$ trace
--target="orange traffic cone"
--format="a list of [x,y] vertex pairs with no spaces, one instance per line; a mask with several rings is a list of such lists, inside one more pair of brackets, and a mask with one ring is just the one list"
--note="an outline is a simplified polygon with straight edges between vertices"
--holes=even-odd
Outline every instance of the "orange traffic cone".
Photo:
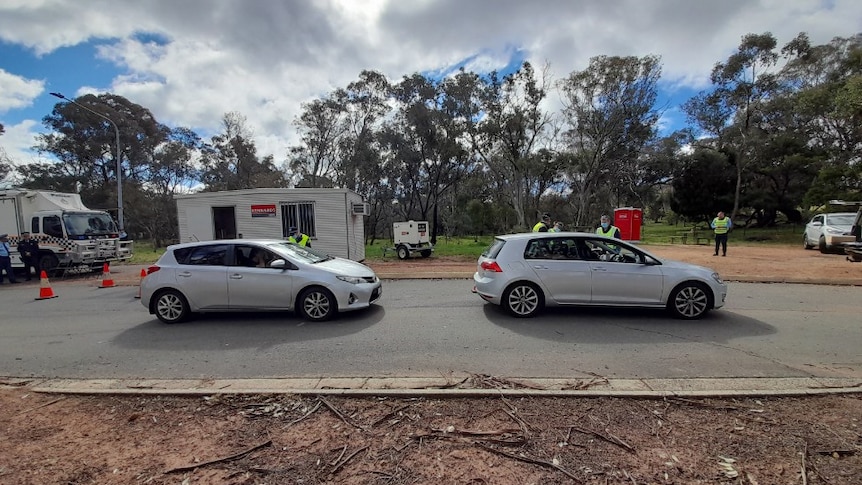
[[50,285],[46,271],[42,270],[40,274],[40,288],[39,297],[35,298],[35,300],[41,300],[54,298],[58,297],[54,293]]
[[104,262],[103,271],[103,278],[99,288],[105,288],[114,287],[114,281],[110,273],[109,264]]
[[137,293],[135,297],[136,299],[140,299],[141,297],[141,289],[143,280],[147,275],[146,269],[142,269],[140,275],[140,280]]

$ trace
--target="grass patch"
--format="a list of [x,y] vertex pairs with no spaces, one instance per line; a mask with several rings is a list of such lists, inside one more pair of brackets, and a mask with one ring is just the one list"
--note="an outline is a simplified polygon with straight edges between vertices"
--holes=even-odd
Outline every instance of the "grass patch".
[[126,262],[129,264],[151,264],[156,262],[159,258],[165,252],[165,248],[154,248],[153,243],[148,240],[135,240],[133,247],[133,254],[131,259]]

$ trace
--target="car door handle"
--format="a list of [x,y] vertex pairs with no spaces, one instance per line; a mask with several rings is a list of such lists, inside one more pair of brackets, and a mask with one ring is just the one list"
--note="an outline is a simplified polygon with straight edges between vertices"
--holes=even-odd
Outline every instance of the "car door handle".
[[183,272],[177,273],[177,276],[182,277],[191,277],[191,273],[187,271]]
[[547,266],[541,265],[534,265],[534,269],[550,269]]
[[229,276],[231,277],[229,278],[234,279],[241,279],[244,277],[240,274],[233,274]]
[[607,270],[606,268],[602,267],[593,267],[592,270],[598,272],[606,272]]

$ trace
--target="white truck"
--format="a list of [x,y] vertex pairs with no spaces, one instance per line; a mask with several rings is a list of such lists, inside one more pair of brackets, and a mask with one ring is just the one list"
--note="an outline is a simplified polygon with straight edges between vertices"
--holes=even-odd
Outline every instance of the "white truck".
[[8,234],[13,268],[24,268],[23,263],[17,251],[17,246],[22,232],[30,232],[32,238],[39,243],[39,267],[48,272],[76,268],[100,269],[105,262],[129,260],[132,256],[132,241],[122,241],[114,219],[106,212],[87,208],[82,202],[79,194],[15,188],[11,189],[0,189],[0,234]]

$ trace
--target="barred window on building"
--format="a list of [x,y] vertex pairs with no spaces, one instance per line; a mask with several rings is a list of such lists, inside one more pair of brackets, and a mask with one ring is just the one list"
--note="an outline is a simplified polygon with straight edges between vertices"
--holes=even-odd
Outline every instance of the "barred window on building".
[[314,202],[291,202],[291,203],[281,203],[282,225],[283,237],[287,237],[289,228],[296,227],[303,233],[314,239],[316,238],[316,230],[314,212]]

